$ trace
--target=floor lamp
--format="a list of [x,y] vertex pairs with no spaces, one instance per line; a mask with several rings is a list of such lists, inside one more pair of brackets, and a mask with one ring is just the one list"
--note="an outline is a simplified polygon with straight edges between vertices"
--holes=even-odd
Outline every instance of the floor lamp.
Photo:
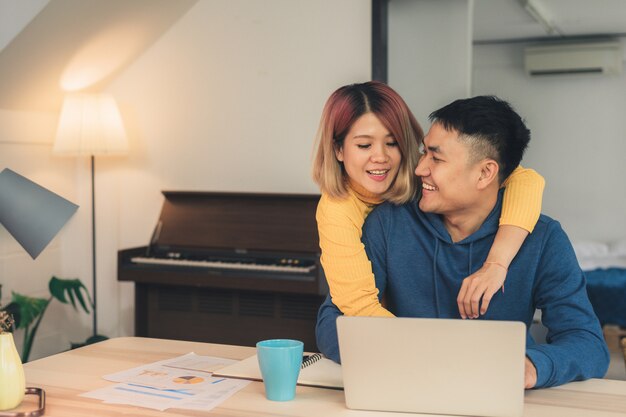
[[68,93],[65,98],[61,112],[53,153],[68,156],[91,156],[91,191],[92,213],[92,268],[93,314],[93,337],[97,336],[97,290],[96,267],[96,224],[95,201],[95,156],[104,155],[121,155],[127,152],[128,146],[125,132],[120,114],[114,98],[108,94]]

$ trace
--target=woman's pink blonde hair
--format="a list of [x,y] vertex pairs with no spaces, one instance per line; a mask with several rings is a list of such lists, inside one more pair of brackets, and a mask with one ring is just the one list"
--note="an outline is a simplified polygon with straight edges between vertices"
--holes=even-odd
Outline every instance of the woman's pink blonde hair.
[[396,204],[405,203],[415,196],[418,181],[414,171],[419,159],[419,145],[423,138],[423,131],[403,99],[388,85],[374,80],[366,83],[346,85],[340,88],[331,95],[324,106],[316,138],[317,150],[313,164],[313,178],[323,193],[335,198],[347,197],[347,178],[343,165],[336,157],[336,151],[342,148],[346,136],[354,122],[365,113],[373,113],[396,139],[402,156],[401,163],[397,176],[390,187],[381,197]]

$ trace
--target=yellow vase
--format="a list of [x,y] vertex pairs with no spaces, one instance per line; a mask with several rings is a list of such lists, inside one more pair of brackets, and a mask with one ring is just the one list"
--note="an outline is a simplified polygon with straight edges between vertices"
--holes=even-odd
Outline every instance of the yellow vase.
[[20,404],[24,396],[25,390],[25,378],[22,364],[14,343],[13,336],[11,333],[0,333],[0,410],[6,410],[14,408]]

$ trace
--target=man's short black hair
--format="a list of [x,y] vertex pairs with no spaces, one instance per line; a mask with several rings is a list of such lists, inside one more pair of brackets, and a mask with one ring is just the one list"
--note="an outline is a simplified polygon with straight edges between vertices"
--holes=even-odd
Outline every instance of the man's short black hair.
[[470,152],[475,160],[490,158],[498,162],[499,166],[499,180],[501,184],[520,163],[530,140],[530,132],[522,119],[507,102],[494,96],[478,96],[471,98],[457,100],[431,113],[429,118],[432,123],[440,123],[447,131],[456,130],[459,134],[459,138],[470,145]]

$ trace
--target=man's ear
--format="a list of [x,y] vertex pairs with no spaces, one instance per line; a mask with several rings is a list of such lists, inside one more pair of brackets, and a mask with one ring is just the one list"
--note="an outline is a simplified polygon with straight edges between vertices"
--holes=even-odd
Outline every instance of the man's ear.
[[486,188],[495,182],[497,185],[499,178],[499,165],[495,160],[491,159],[484,159],[480,164],[480,174],[479,179],[477,184],[478,188],[482,190]]

